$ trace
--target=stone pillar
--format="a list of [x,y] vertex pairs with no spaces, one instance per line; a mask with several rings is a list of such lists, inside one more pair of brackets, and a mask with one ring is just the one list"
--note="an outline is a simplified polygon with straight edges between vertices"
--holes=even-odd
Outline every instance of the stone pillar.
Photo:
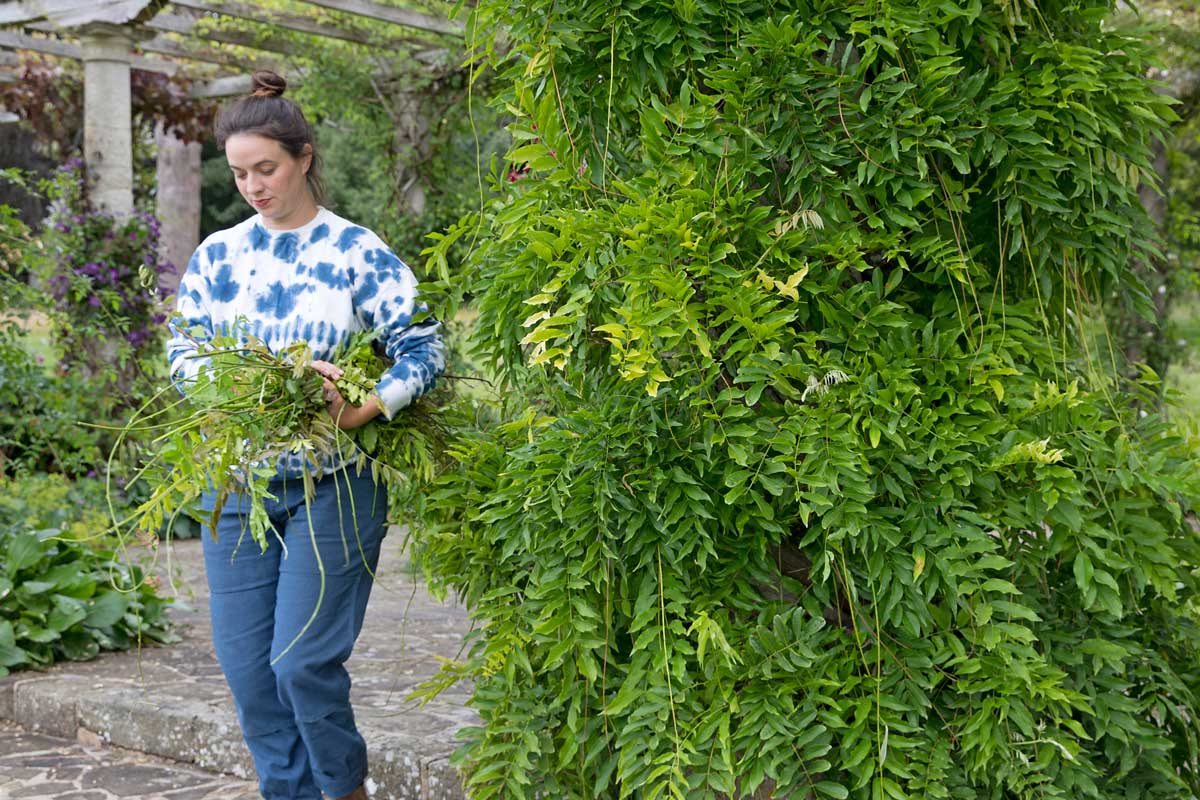
[[84,66],[84,153],[89,183],[89,198],[96,207],[114,213],[130,213],[133,208],[131,102],[130,69],[132,42],[132,33],[123,27],[105,24],[91,24],[79,30]]
[[157,185],[156,212],[161,224],[161,254],[176,267],[176,274],[162,276],[162,283],[170,287],[172,291],[176,289],[191,256],[199,242],[201,187],[201,146],[199,142],[187,143],[164,131],[160,122],[155,131],[157,150]]

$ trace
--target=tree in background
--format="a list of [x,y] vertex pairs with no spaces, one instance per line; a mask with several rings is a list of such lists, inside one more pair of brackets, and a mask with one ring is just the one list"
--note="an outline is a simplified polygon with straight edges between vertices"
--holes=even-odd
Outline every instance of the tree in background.
[[1195,293],[1200,286],[1200,107],[1200,9],[1187,0],[1151,0],[1125,12],[1119,19],[1135,30],[1148,31],[1159,46],[1160,63],[1147,73],[1160,82],[1160,91],[1177,101],[1173,109],[1177,117],[1166,136],[1154,143],[1152,164],[1159,181],[1142,185],[1140,192],[1143,204],[1160,234],[1161,251],[1149,254],[1139,265],[1140,277],[1149,290],[1154,314],[1148,317],[1120,316],[1113,332],[1127,364],[1147,363],[1162,378],[1184,354],[1172,314],[1175,301]]
[[[471,21],[483,57],[498,65],[499,105],[515,115],[508,164],[491,172],[496,199],[445,233],[428,253],[446,292],[473,291],[479,315],[476,354],[500,377],[507,422],[460,436],[418,539],[425,569],[467,601],[481,625],[465,662],[447,665],[441,686],[468,677],[481,720],[458,755],[473,797],[1179,798],[1200,792],[1197,620],[1196,456],[1148,406],[1157,387],[1128,378],[1115,353],[1094,349],[1114,299],[1149,314],[1149,295],[1134,270],[1155,235],[1137,193],[1154,175],[1151,145],[1171,113],[1146,76],[1152,46],[1111,23],[1109,2],[754,2],[587,3],[481,0]],[[444,253],[474,241],[465,276],[451,276]],[[489,49],[501,31],[511,52]]]
[[[292,50],[282,70],[293,86],[288,90],[313,122],[325,162],[325,183],[333,210],[380,233],[400,256],[415,263],[430,231],[443,230],[479,204],[478,164],[500,153],[507,144],[497,112],[484,102],[486,81],[476,80],[474,102],[468,96],[462,37],[425,33],[399,40],[400,27],[367,23],[360,17],[289,0],[271,0],[260,7],[331,24],[377,44],[396,42],[389,47],[315,36],[230,17],[210,21],[211,27],[253,37],[269,37],[273,47]],[[206,148],[202,235],[245,218],[250,212],[231,187],[223,154]],[[444,14],[448,7],[432,2],[424,13]]]

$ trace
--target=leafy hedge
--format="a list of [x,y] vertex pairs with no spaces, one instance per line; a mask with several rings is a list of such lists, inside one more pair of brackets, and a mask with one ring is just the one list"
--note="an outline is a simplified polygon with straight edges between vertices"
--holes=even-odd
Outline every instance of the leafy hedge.
[[[1177,798],[1200,791],[1200,633],[1195,622],[1197,454],[1152,412],[1153,378],[1131,385],[1095,345],[1111,297],[1146,311],[1146,293],[1129,269],[1151,236],[1136,190],[1149,177],[1148,146],[1170,112],[1145,78],[1147,43],[1107,23],[1108,2],[685,2],[589,3],[481,0],[470,23],[483,47],[503,27],[508,55],[493,52],[516,145],[493,180],[504,191],[509,167],[529,171],[497,201],[442,235],[429,253],[448,290],[473,291],[479,311],[477,354],[501,376],[512,413],[504,425],[463,435],[454,447],[458,465],[430,496],[431,524],[419,534],[424,566],[464,596],[482,625],[466,662],[447,666],[444,683],[469,676],[482,720],[459,753],[473,797]],[[480,231],[465,280],[451,284],[442,254]]]

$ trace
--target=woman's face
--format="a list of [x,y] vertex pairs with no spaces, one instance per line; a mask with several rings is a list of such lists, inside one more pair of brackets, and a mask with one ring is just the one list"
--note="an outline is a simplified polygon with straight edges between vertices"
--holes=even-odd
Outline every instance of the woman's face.
[[286,229],[298,227],[309,221],[316,212],[316,206],[307,185],[306,176],[312,157],[311,145],[305,145],[305,152],[298,158],[294,157],[276,140],[256,134],[238,133],[226,139],[225,150],[228,163],[233,173],[238,190],[248,203],[261,214],[266,227],[273,229]]

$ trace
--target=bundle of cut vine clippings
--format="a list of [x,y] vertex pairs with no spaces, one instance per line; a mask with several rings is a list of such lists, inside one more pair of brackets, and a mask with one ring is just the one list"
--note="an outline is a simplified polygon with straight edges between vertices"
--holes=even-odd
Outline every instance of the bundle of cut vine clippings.
[[[444,421],[443,413],[452,405],[453,393],[448,387],[448,380],[443,378],[432,393],[419,397],[389,421],[380,417],[347,433],[359,448],[358,462],[370,461],[374,479],[411,486],[427,485],[445,463],[445,444],[451,427]],[[392,364],[379,352],[372,334],[363,332],[352,335],[337,362],[345,374],[335,383],[343,396],[352,405],[361,405],[368,400],[380,375]]]
[[[277,473],[278,459],[295,453],[306,465],[302,478],[306,498],[311,498],[322,464],[336,463],[370,464],[375,481],[421,483],[431,480],[437,471],[446,430],[440,421],[436,401],[423,397],[390,421],[379,419],[351,431],[341,431],[327,412],[321,375],[312,368],[313,352],[304,342],[273,353],[257,338],[216,337],[207,342],[197,342],[196,356],[208,362],[180,400],[149,413],[159,397],[152,398],[120,433],[114,453],[124,437],[134,431],[157,432],[133,481],[146,480],[153,488],[149,498],[124,519],[114,521],[115,529],[159,530],[181,512],[194,508],[203,492],[216,496],[208,526],[215,531],[218,512],[231,495],[243,495],[241,511],[247,518],[247,532],[265,551],[271,526],[263,503],[271,498],[267,482]],[[354,334],[333,360],[345,373],[335,384],[349,403],[358,405],[366,401],[389,362],[375,351],[371,333]],[[165,422],[156,420],[180,408],[187,410]]]

